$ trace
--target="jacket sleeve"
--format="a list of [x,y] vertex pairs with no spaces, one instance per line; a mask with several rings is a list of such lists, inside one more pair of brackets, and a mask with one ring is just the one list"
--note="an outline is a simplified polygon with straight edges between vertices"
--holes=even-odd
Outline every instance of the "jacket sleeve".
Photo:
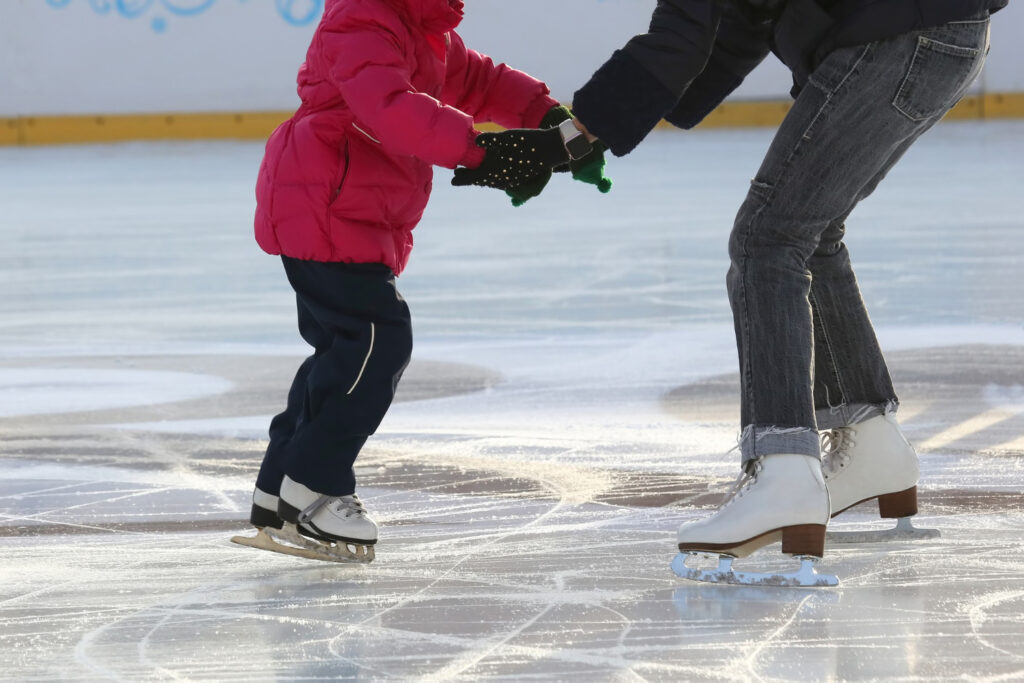
[[542,82],[527,74],[503,64],[495,65],[491,58],[466,47],[458,34],[452,30],[447,53],[447,67],[443,101],[470,115],[477,121],[493,122],[508,128],[536,128],[549,109],[559,103],[550,96],[548,87]]
[[390,153],[415,156],[429,163],[451,168],[474,155],[476,133],[470,116],[452,107],[443,105],[439,100],[414,88],[403,52],[401,35],[377,22],[348,17],[339,19],[324,27],[320,35],[322,56],[327,62],[327,72],[360,125]]
[[718,0],[658,0],[647,33],[636,36],[610,58],[574,96],[573,110],[582,123],[618,156],[627,154],[674,108],[688,87],[704,69],[714,46],[721,12]]
[[697,125],[743,82],[746,76],[765,59],[769,52],[771,39],[771,22],[748,19],[730,6],[724,8],[712,52],[708,61],[700,75],[695,78],[674,108],[664,118],[674,125],[688,129]]

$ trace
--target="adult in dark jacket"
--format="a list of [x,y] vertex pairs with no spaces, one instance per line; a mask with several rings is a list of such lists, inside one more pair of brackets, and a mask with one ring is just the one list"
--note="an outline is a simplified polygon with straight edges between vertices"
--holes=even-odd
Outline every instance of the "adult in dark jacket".
[[[811,584],[834,579],[815,575],[809,563],[823,554],[825,529],[829,518],[860,502],[878,498],[881,516],[906,519],[917,512],[918,459],[896,423],[897,397],[862,300],[843,240],[846,219],[915,141],[961,99],[982,68],[988,49],[989,15],[1008,0],[658,0],[648,32],[633,38],[594,73],[573,99],[576,128],[591,142],[621,156],[633,150],[662,118],[688,129],[706,117],[771,51],[793,71],[795,103],[781,125],[737,215],[729,243],[731,263],[727,279],[740,360],[743,474],[732,495],[712,517],[679,528],[679,550],[742,557],[780,538],[783,552],[805,558],[801,572],[781,580]],[[503,173],[519,162],[556,164],[587,153],[582,140],[565,131],[509,131],[480,137],[488,152],[480,170],[457,170],[454,183],[502,187]],[[686,569],[681,555],[675,569],[692,578],[731,581],[762,581],[730,572],[728,561],[719,572]]]

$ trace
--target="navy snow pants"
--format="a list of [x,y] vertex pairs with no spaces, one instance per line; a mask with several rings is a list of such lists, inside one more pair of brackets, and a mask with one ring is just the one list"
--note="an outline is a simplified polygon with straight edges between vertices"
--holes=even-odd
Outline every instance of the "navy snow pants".
[[274,417],[269,428],[270,441],[257,480],[257,487],[267,493],[278,496],[284,475],[319,493],[334,496],[349,495],[355,491],[354,461],[368,437],[374,433],[391,405],[399,381],[410,359],[413,344],[409,308],[397,290],[393,271],[383,264],[326,263],[281,257],[289,281],[296,293],[299,332],[315,351],[300,365],[289,392],[285,411]]

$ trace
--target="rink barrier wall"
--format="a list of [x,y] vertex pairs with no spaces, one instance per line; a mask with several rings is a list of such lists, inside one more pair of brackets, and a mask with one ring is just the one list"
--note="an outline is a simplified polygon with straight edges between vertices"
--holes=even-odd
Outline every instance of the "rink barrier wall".
[[[265,139],[279,123],[287,118],[291,111],[240,113],[186,113],[52,116],[31,116],[0,119],[0,146],[103,143],[124,141],[221,139]],[[751,127],[777,126],[789,111],[791,101],[738,101],[723,104],[711,113],[698,128]],[[957,120],[982,120],[1012,118],[1024,118],[1024,93],[996,93],[970,96],[963,99],[946,118]],[[670,124],[663,122],[660,127],[673,128]],[[493,125],[483,129],[494,130]]]

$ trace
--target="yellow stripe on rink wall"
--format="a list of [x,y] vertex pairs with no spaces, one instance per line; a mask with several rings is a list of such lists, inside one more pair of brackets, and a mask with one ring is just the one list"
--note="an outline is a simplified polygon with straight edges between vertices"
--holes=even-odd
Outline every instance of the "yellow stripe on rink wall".
[[[699,126],[704,128],[719,127],[740,127],[777,126],[783,119],[791,107],[791,102],[772,101],[770,102],[726,102],[713,111]],[[957,120],[984,119],[1024,118],[1024,93],[997,93],[965,97],[947,116],[948,119]]]
[[[0,119],[0,146],[93,143],[139,140],[254,139],[265,139],[280,122],[290,116],[292,112],[257,112],[253,113],[191,113],[75,116],[32,116]],[[791,101],[743,102],[726,102],[712,112],[699,127],[704,128],[777,126],[789,111]],[[1024,118],[1024,93],[1000,93],[966,97],[949,115],[949,119],[968,120],[983,120],[1009,118]],[[494,126],[483,126],[489,130],[496,130]],[[663,122],[662,127],[671,127]]]
[[984,96],[984,118],[1024,118],[1024,93],[996,93]]
[[284,120],[290,116],[292,112],[261,112],[240,114],[224,113],[195,113],[71,116],[33,116],[10,119],[0,119],[0,144],[13,145],[33,145],[110,142],[136,140],[253,139],[264,139]]

